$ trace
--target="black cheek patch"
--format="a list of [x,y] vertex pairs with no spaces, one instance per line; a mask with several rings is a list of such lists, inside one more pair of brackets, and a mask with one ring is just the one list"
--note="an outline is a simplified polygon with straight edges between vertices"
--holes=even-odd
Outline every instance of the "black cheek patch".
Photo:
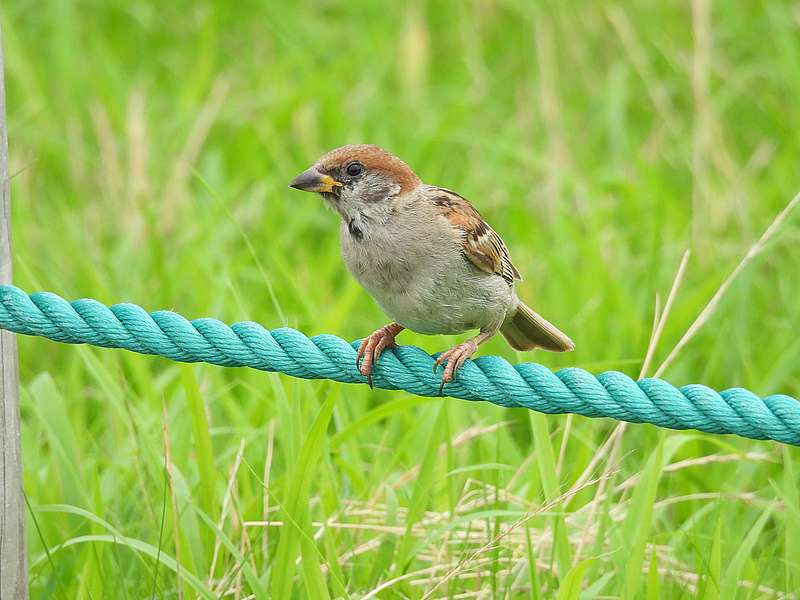
[[350,234],[355,240],[360,241],[363,239],[363,232],[356,222],[355,219],[351,219],[348,223],[348,230]]

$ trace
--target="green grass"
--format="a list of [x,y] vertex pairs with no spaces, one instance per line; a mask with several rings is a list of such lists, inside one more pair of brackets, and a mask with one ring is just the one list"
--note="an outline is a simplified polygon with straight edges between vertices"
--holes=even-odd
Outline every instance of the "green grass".
[[[387,320],[345,271],[337,253],[337,220],[316,198],[286,189],[288,180],[330,147],[361,140],[382,144],[406,159],[426,181],[454,188],[471,199],[504,237],[524,278],[518,293],[577,340],[575,354],[515,354],[498,338],[481,349],[487,354],[638,375],[648,349],[657,296],[663,306],[684,250],[693,251],[652,360],[653,373],[772,219],[800,189],[797,161],[800,150],[800,11],[790,2],[650,3],[481,1],[461,3],[194,3],[83,2],[13,0],[2,3],[11,156],[15,282],[25,289],[177,310],[190,317],[211,316],[358,339]],[[800,451],[777,444],[683,432],[576,417],[545,417],[480,403],[425,398],[235,369],[178,365],[162,359],[21,338],[24,486],[30,504],[28,549],[32,598],[503,598],[766,598],[800,588]],[[735,280],[710,317],[663,374],[669,381],[800,395],[800,215],[794,214]],[[438,351],[460,338],[402,334],[402,341]]]

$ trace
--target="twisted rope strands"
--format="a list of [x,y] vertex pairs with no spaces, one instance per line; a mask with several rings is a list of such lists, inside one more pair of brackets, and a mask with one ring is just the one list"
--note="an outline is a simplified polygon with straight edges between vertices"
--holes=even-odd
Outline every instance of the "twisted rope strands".
[[[286,328],[268,330],[255,322],[240,322],[229,326],[211,317],[190,321],[171,311],[148,312],[135,304],[119,304],[109,307],[88,298],[70,302],[52,293],[42,292],[29,295],[14,286],[0,286],[0,328],[68,343],[127,349],[138,353],[160,355],[180,362],[205,362],[221,366],[245,366],[266,371],[274,371],[305,379],[329,379],[346,383],[366,383],[354,365],[358,341],[351,343],[332,335],[319,335],[309,338],[297,330]],[[595,376],[580,368],[566,368],[556,372],[535,363],[512,365],[500,357],[486,356],[464,363],[455,382],[446,385],[447,395],[468,400],[484,400],[505,407],[522,407],[550,414],[574,413],[590,417],[608,417],[634,423],[649,423],[672,429],[693,429],[716,434],[734,434],[753,439],[769,439],[800,446],[800,402],[787,395],[773,395],[763,398],[742,388],[732,388],[719,393],[702,385],[687,385],[679,389],[660,379],[644,379],[637,382],[623,373],[611,371]],[[415,346],[402,346],[384,352],[372,375],[375,386],[386,389],[401,389],[420,396],[439,396],[440,375],[432,373],[434,358]]]

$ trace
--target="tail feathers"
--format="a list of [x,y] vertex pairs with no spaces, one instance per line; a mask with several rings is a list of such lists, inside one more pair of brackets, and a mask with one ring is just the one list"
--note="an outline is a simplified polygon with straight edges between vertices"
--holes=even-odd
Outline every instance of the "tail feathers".
[[502,325],[500,331],[512,347],[517,350],[531,350],[538,347],[547,350],[557,352],[565,352],[575,350],[575,343],[565,334],[522,302],[520,302],[516,314],[508,321]]

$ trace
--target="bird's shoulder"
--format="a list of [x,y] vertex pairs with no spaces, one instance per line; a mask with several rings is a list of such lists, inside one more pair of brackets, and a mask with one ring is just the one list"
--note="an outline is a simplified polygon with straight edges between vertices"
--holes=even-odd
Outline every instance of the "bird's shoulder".
[[511,260],[507,247],[500,236],[493,230],[469,201],[458,193],[442,187],[428,186],[425,194],[438,213],[460,232],[463,250],[468,259],[479,269],[487,273],[502,276],[509,285],[522,278]]

